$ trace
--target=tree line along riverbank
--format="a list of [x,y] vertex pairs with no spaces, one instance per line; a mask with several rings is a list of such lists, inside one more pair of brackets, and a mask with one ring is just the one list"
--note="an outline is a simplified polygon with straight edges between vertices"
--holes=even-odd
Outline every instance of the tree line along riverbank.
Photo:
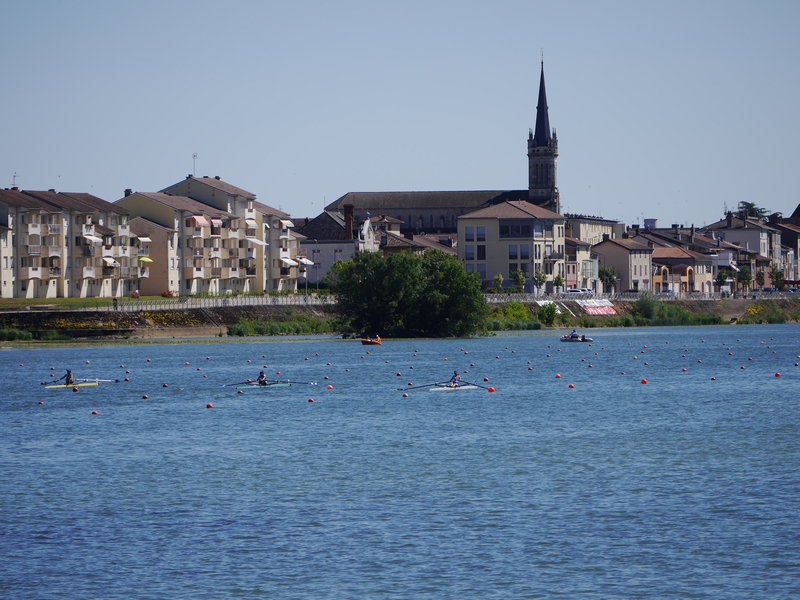
[[[383,332],[354,332],[343,330],[334,306],[254,306],[177,309],[173,310],[117,312],[109,311],[49,311],[29,310],[0,312],[0,339],[64,340],[75,339],[241,336],[319,333],[383,334]],[[800,299],[789,298],[777,299],[672,300],[664,301],[647,296],[633,302],[613,302],[616,315],[593,316],[586,313],[577,301],[559,301],[553,305],[557,311],[536,304],[514,301],[490,305],[484,325],[484,332],[504,330],[532,330],[546,328],[578,328],[721,324],[772,323],[800,322]]]

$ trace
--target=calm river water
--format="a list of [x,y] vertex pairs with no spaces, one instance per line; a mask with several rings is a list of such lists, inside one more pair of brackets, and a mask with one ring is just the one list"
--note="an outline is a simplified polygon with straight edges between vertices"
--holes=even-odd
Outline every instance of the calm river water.
[[[788,598],[800,596],[800,329],[798,325],[592,330],[595,343],[562,344],[552,331],[464,340],[385,341],[382,347],[363,347],[358,341],[300,338],[210,343],[85,345],[0,351],[0,371],[5,374],[0,410],[0,598]],[[256,377],[263,367],[268,375],[319,384],[241,393],[225,385]],[[121,380],[78,391],[43,389],[39,382],[59,378],[68,366],[80,376]],[[427,388],[396,390],[446,379],[457,369],[465,380],[497,389],[430,393]]]

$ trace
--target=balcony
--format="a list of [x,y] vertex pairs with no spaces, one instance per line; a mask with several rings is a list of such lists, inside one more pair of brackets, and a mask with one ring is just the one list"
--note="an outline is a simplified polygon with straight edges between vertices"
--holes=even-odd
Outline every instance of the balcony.
[[207,270],[201,267],[189,267],[184,269],[184,279],[203,279],[208,278],[208,274]]
[[138,270],[138,276],[141,278],[149,278],[149,274],[150,268],[148,267],[140,267]]
[[228,238],[238,239],[239,235],[239,231],[238,227],[230,227],[230,225],[227,229],[228,233]]
[[221,228],[219,227],[211,227],[210,233],[211,237],[220,237],[221,235]]
[[109,267],[102,267],[102,276],[104,279],[117,278],[119,277],[119,271],[117,268]]
[[49,270],[49,274],[50,278],[60,278],[62,274],[62,272],[61,267],[50,267]]
[[41,256],[41,245],[28,245],[28,255],[31,256]]
[[291,268],[289,267],[281,267],[280,270],[280,275],[283,276],[290,276],[291,274]]
[[60,235],[62,230],[61,225],[59,224],[50,224],[48,225],[42,225],[42,235],[48,234],[53,235]]
[[210,248],[209,251],[208,258],[213,259],[218,259],[222,258],[220,248]]
[[28,235],[41,235],[41,233],[42,229],[40,224],[38,223],[29,223],[28,226],[28,232],[27,230]]
[[287,240],[290,239],[290,231],[287,227],[287,229],[281,229],[280,232],[279,239],[283,240]]
[[91,257],[95,256],[95,246],[85,245],[81,247],[83,248],[81,253],[83,257]]
[[130,237],[130,229],[129,225],[119,225],[117,229],[117,235],[121,237],[123,236],[128,237]]
[[239,256],[239,248],[228,248],[228,256],[232,258],[238,258]]
[[248,267],[245,269],[246,275],[246,277],[255,277],[256,275],[256,268],[254,267]]
[[119,246],[118,255],[118,256],[123,257],[130,257],[131,247],[127,246]]
[[564,254],[560,252],[551,252],[550,254],[546,254],[545,256],[545,260],[553,261],[560,260],[564,258]]
[[124,279],[135,278],[137,275],[137,267],[119,267],[119,277]]
[[19,269],[19,279],[23,280],[40,279],[42,278],[42,268],[34,266],[35,267],[24,267]]
[[192,248],[192,258],[195,260],[204,258],[204,249],[202,248]]
[[82,235],[85,236],[95,236],[95,228],[93,224],[85,224],[83,225],[82,226]]
[[51,245],[49,246],[45,246],[45,256],[51,256],[49,257],[57,256],[61,256],[62,247],[57,245]]
[[222,277],[222,268],[220,267],[212,267],[211,270],[211,278],[216,278],[218,279]]
[[111,245],[106,245],[102,246],[102,257],[108,257],[112,258],[115,257],[115,246]]
[[96,267],[82,267],[82,279],[95,279],[96,277],[97,271]]
[[192,237],[195,238],[203,238],[203,228],[193,228],[192,231]]
[[246,260],[250,260],[255,259],[256,255],[256,252],[255,248],[248,248],[246,249],[245,250],[244,257]]
[[148,256],[148,258],[150,254],[150,250],[149,246],[142,246],[138,247],[137,252],[138,256]]

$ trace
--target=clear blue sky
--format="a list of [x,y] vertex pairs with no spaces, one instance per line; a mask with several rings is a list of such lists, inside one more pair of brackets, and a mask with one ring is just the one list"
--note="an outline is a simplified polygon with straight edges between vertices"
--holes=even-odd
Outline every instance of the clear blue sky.
[[82,1],[6,0],[0,4],[0,73],[0,187],[18,187],[92,193],[113,202],[127,189],[155,192],[191,174],[215,176],[255,193],[259,200],[299,217],[317,215],[325,204],[350,191],[526,189],[527,185],[526,139],[534,123],[540,61],[543,53],[551,122],[559,137],[559,183],[563,210],[634,222],[657,217],[659,225],[712,223],[743,200],[789,215],[800,201],[800,1],[779,2],[415,1]]

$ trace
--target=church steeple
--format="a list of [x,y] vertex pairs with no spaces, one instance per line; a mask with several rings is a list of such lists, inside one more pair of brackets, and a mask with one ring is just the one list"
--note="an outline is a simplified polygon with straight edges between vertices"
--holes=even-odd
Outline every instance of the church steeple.
[[542,60],[536,118],[535,130],[529,130],[528,147],[529,169],[529,202],[545,207],[560,214],[560,200],[557,185],[557,170],[558,142],[555,130],[551,130],[546,95],[543,62]]
[[551,132],[550,127],[547,101],[546,96],[543,62],[542,60],[536,116],[536,122],[533,139],[535,146],[546,146],[551,138]]

